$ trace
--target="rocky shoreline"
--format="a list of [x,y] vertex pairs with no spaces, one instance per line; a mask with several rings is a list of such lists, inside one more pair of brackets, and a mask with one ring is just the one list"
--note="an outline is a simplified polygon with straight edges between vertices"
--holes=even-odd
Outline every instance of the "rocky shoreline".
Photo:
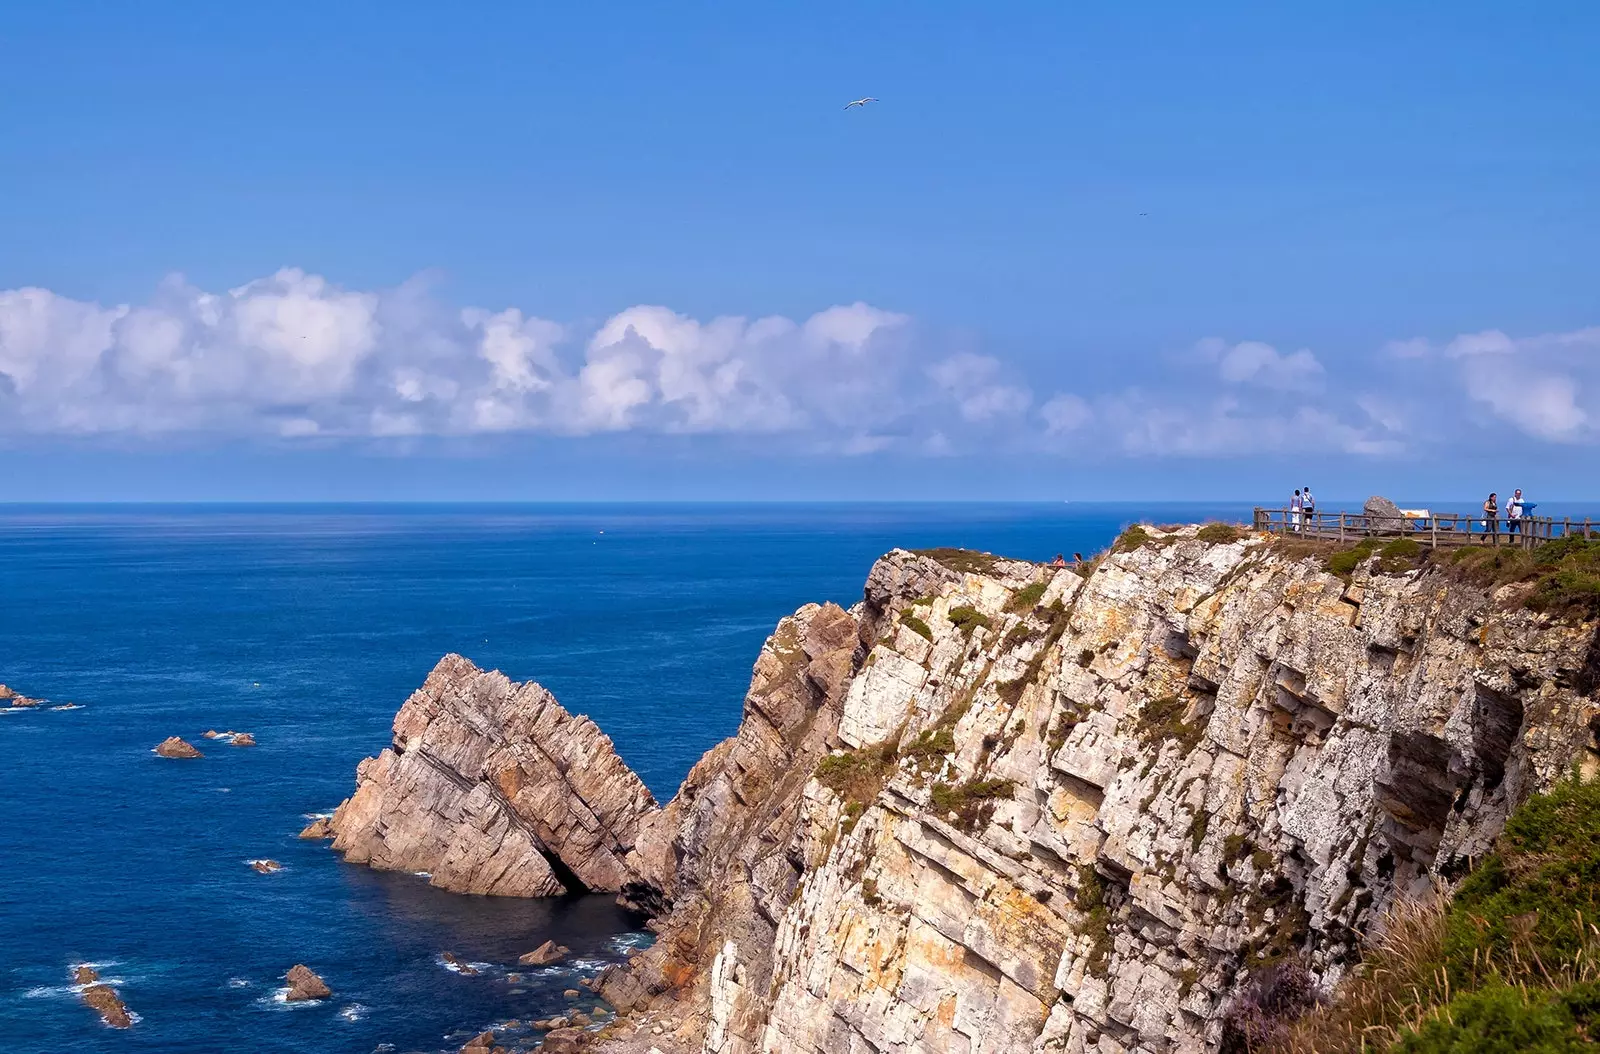
[[878,562],[853,608],[809,605],[782,621],[758,657],[738,734],[706,753],[671,802],[659,807],[591,721],[569,715],[546,692],[448,655],[397,715],[392,747],[360,765],[356,791],[329,825],[346,860],[433,873],[433,883],[456,891],[531,896],[574,890],[611,892],[651,917],[658,943],[596,981],[619,1021],[589,1034],[611,1049],[758,1050],[1215,1050],[1223,1010],[1255,965],[1293,954],[1327,987],[1359,959],[1362,940],[1393,903],[1450,879],[1489,848],[1515,804],[1574,768],[1600,770],[1597,627],[1528,612],[1497,591],[1364,559],[1346,574],[1260,535],[1142,528],[1085,568],[1051,568],[974,553],[895,551]]

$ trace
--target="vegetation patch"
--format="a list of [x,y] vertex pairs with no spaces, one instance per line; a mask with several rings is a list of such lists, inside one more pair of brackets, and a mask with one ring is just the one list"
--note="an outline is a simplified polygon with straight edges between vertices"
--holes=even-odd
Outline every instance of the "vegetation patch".
[[900,616],[900,621],[902,625],[931,642],[933,638],[932,630],[924,620],[908,611]]
[[856,750],[828,755],[819,762],[813,776],[848,803],[869,803],[876,798],[892,773],[897,759],[896,744],[890,740]]
[[950,609],[947,616],[948,620],[969,638],[978,627],[989,627],[991,623],[989,618],[977,609],[969,605],[962,605]]
[[936,724],[920,733],[916,739],[902,750],[904,756],[922,762],[938,759],[955,752],[956,746],[951,727]]
[[1187,709],[1187,702],[1177,695],[1168,695],[1146,702],[1141,709],[1135,731],[1142,741],[1159,749],[1161,744],[1170,741],[1178,743],[1185,754],[1193,750],[1203,736],[1204,724],[1200,721],[1185,721],[1184,716]]
[[988,822],[993,813],[995,799],[1011,796],[1014,786],[1011,780],[995,779],[991,780],[969,780],[960,784],[936,784],[931,791],[930,806],[941,815],[955,815],[954,825],[964,831],[970,831]]
[[948,569],[961,573],[988,575],[995,572],[1001,559],[992,554],[956,548],[935,548],[914,551],[915,555],[932,559]]
[[1105,977],[1114,947],[1114,942],[1110,931],[1111,911],[1106,901],[1105,882],[1091,864],[1079,867],[1075,898],[1077,907],[1083,917],[1079,933],[1089,940],[1086,965],[1088,973],[1097,977]]
[[1530,609],[1565,617],[1590,618],[1600,616],[1600,539],[1575,535],[1542,544],[1532,550],[1510,547],[1473,546],[1433,554],[1430,563],[1440,568],[1448,577],[1487,589],[1515,583],[1527,583],[1530,587],[1522,603]]
[[1425,552],[1421,544],[1412,538],[1398,538],[1385,543],[1378,551],[1377,569],[1383,573],[1394,574],[1414,570],[1420,565]]
[[1006,610],[1013,613],[1027,613],[1038,605],[1047,587],[1047,582],[1034,582],[1020,589],[1013,595],[1007,605]]
[[1377,548],[1379,544],[1378,540],[1368,538],[1352,547],[1324,554],[1323,563],[1323,570],[1348,580],[1358,566],[1367,560]]
[[1244,535],[1243,529],[1233,524],[1221,522],[1212,522],[1206,524],[1199,529],[1196,536],[1200,541],[1215,544],[1227,544],[1236,541]]
[[1111,548],[1113,552],[1131,552],[1155,541],[1149,530],[1142,524],[1134,524],[1123,531]]

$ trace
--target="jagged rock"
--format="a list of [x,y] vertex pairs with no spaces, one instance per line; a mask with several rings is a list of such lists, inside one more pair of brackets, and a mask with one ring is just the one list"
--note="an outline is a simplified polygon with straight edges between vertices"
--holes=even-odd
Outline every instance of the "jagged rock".
[[166,739],[154,749],[154,753],[167,758],[189,759],[203,757],[203,754],[190,744],[181,738],[174,736]]
[[239,747],[252,747],[258,745],[252,733],[237,733],[229,741],[232,746]]
[[453,953],[446,951],[441,953],[441,958],[444,963],[455,968],[456,972],[464,976],[476,976],[480,971],[475,967],[458,959]]
[[506,1048],[497,1045],[495,1033],[491,1030],[484,1032],[470,1040],[461,1048],[459,1054],[504,1054]]
[[4,684],[0,684],[0,701],[11,707],[22,708],[37,707],[47,700],[29,697],[10,688]]
[[94,968],[87,965],[80,965],[74,968],[74,985],[85,985],[93,983],[99,980],[99,974]]
[[0,701],[10,700],[18,693],[4,684],[0,682]]
[[209,729],[202,733],[203,738],[214,740],[220,738],[222,734],[213,729]]
[[334,833],[329,818],[321,817],[315,819],[299,832],[298,838],[310,840],[324,840],[334,838]]
[[1372,496],[1367,499],[1363,511],[1368,527],[1372,529],[1397,532],[1404,528],[1407,522],[1398,506],[1392,501],[1381,496]]
[[498,672],[483,672],[458,654],[445,657],[395,716],[393,746],[358,766],[356,793],[341,805],[333,818],[334,846],[347,860],[380,868],[429,872],[432,885],[460,892],[526,896],[555,895],[569,890],[547,859],[554,857],[580,890],[615,892],[635,878],[625,863],[641,825],[658,807],[640,779],[617,757],[610,740],[587,718],[570,716],[540,685],[514,684]]
[[297,964],[284,975],[290,988],[285,997],[289,1002],[326,999],[333,994],[322,978],[302,964]]
[[571,952],[570,948],[557,944],[552,940],[548,940],[537,948],[519,957],[518,962],[522,965],[542,966],[552,964],[559,961]]
[[270,859],[259,859],[249,861],[250,866],[259,873],[266,874],[275,873],[282,870],[283,866],[280,862]]

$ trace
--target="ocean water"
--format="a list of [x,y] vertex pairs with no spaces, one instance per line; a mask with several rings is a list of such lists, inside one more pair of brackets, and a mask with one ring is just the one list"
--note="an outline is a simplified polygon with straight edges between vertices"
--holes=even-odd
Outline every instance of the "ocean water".
[[[593,716],[663,801],[704,751],[736,728],[752,662],[775,621],[807,601],[855,602],[874,558],[893,547],[967,546],[1035,560],[1101,548],[1129,521],[1248,516],[1243,505],[799,506],[0,507],[0,681],[50,702],[37,710],[0,712],[0,1052],[292,1052],[453,1051],[482,1028],[566,1010],[565,989],[650,938],[606,896],[526,902],[440,893],[420,878],[343,864],[325,845],[295,839],[310,815],[329,811],[351,790],[356,762],[387,744],[392,714],[446,651],[548,686],[569,710]],[[69,986],[72,965],[96,962],[140,1020],[126,1033],[106,1029]],[[288,1006],[276,998],[283,972],[299,961],[314,967],[335,990],[329,1001]],[[574,948],[576,961],[543,971],[517,971],[515,957],[550,937]],[[182,735],[206,752],[198,761],[161,760],[150,749],[168,735]],[[200,738],[205,729],[252,731],[260,745],[239,749]],[[262,876],[247,865],[257,857],[282,861],[285,871]],[[445,969],[442,952],[478,966],[471,976]]]

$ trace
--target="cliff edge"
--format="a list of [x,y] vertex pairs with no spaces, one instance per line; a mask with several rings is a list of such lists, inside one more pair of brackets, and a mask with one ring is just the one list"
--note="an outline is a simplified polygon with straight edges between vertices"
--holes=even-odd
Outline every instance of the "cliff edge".
[[[673,1008],[680,1045],[714,1054],[754,1051],[1204,1051],[1218,1044],[1223,1009],[1254,966],[1293,954],[1330,986],[1360,957],[1363,939],[1396,901],[1458,876],[1490,847],[1516,804],[1572,769],[1600,770],[1600,651],[1595,624],[1536,613],[1517,603],[1516,587],[1489,589],[1360,554],[1330,572],[1321,558],[1258,534],[1142,528],[1085,568],[1051,568],[962,551],[893,552],[873,566],[862,601],[849,610],[811,605],[783,620],[760,653],[738,733],[706,754],[664,809],[637,788],[632,806],[595,810],[559,765],[529,768],[521,800],[583,804],[597,825],[538,826],[531,841],[564,861],[604,845],[605,873],[626,901],[654,915],[657,944],[599,981],[604,995],[622,1010]],[[394,759],[363,762],[362,787],[340,815],[382,815],[403,761],[401,710]],[[530,750],[523,725],[500,724],[479,734],[487,752]],[[608,743],[592,745],[616,788],[632,786]],[[584,832],[569,849],[561,832]]]

